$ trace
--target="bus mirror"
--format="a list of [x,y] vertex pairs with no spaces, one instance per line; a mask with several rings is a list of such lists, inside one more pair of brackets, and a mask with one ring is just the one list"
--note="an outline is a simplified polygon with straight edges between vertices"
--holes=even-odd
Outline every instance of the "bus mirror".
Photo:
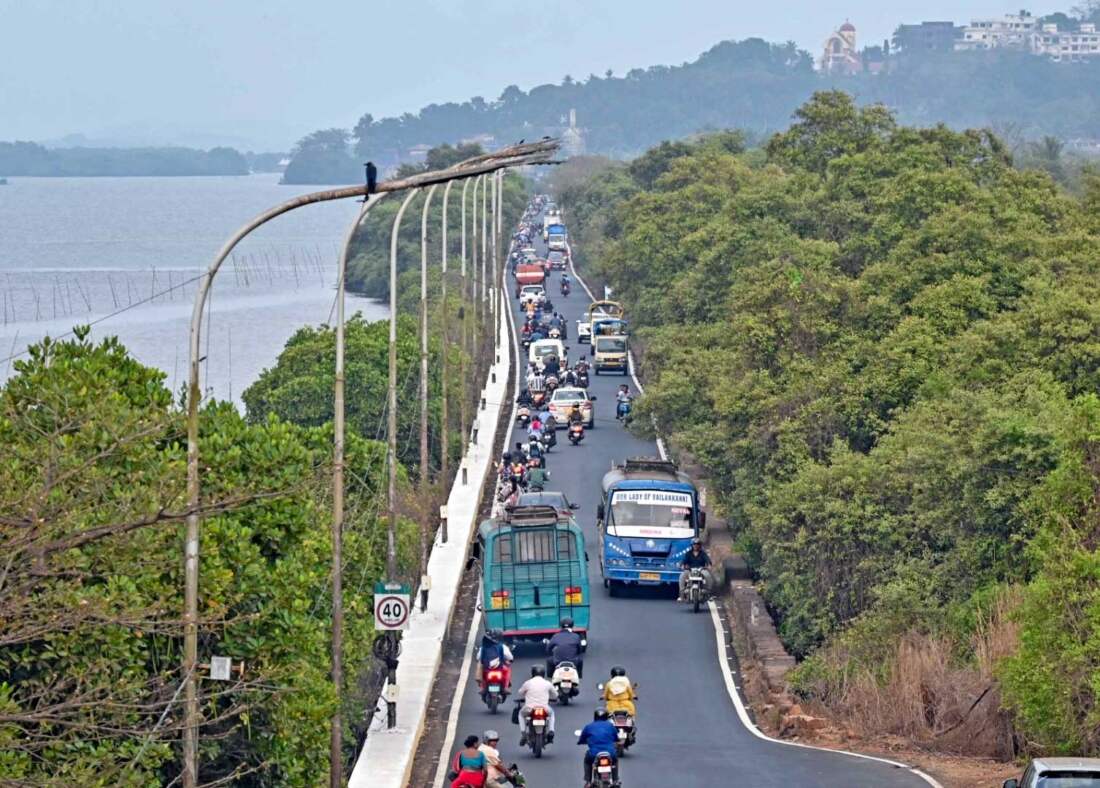
[[605,517],[605,508],[602,503],[597,506],[597,520],[602,522]]
[[701,530],[706,528],[706,512],[702,510],[699,514],[699,524]]

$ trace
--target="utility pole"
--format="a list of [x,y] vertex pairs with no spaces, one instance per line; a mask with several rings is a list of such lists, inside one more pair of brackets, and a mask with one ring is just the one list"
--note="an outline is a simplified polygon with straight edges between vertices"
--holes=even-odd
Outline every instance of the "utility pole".
[[471,357],[469,323],[470,299],[467,272],[466,215],[467,191],[472,179],[464,179],[461,200],[461,223],[460,260],[462,299],[462,340],[463,352],[460,358],[460,376],[462,396],[460,398],[460,426],[462,438],[462,446],[465,447],[469,432],[468,402],[469,392],[467,359]]
[[448,309],[447,279],[448,275],[447,265],[448,253],[447,243],[448,219],[448,205],[449,193],[455,181],[448,181],[444,189],[442,209],[441,236],[441,298],[442,304],[441,367],[442,391],[440,429],[441,454],[440,463],[440,473],[445,488],[449,480],[449,411],[448,407],[449,389],[449,329],[450,317]]
[[482,182],[481,193],[482,198],[481,213],[481,263],[482,297],[481,303],[482,313],[482,334],[487,330],[488,317],[487,313],[488,297],[486,286],[488,281],[487,272],[488,242],[487,222],[488,186],[483,175],[478,178]]
[[[427,278],[428,263],[427,222],[432,198],[437,187],[433,184],[426,195],[422,211],[421,232],[421,256],[420,333],[421,337],[419,395],[420,407],[419,484],[423,500],[426,496],[429,480],[430,454],[428,436],[428,323]],[[428,519],[426,515],[422,515],[418,524],[420,555],[422,609],[426,608],[428,591],[430,580],[427,575],[428,555]]]
[[397,399],[396,395],[397,361],[397,258],[398,236],[403,215],[411,200],[419,191],[418,187],[408,192],[395,217],[391,235],[390,266],[390,295],[387,424],[388,442],[387,446],[388,486],[387,502],[388,508],[386,573],[386,582],[395,582],[397,577],[396,542],[397,504],[396,479],[397,475]]
[[344,516],[345,376],[345,283],[350,247],[357,230],[362,226],[371,208],[386,196],[383,192],[375,197],[365,197],[363,207],[349,230],[343,247],[338,274],[335,337],[336,352],[334,398],[333,488],[331,579],[332,591],[331,673],[337,701],[331,721],[330,740],[330,788],[343,788],[342,723],[343,672],[342,661],[343,609],[342,578],[342,531]]

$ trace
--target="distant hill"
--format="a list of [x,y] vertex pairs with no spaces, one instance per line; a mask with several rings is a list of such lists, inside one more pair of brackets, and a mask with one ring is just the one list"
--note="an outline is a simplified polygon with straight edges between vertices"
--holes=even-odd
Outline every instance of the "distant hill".
[[0,142],[0,176],[80,177],[86,176],[169,176],[222,175],[244,175],[250,172],[248,161],[240,152],[231,148],[213,148],[207,151],[179,147],[135,148],[46,148],[36,142]]
[[[1023,53],[996,51],[893,56],[883,73],[832,77],[815,72],[810,54],[792,44],[772,44],[759,39],[721,42],[689,64],[634,69],[623,76],[597,75],[539,86],[525,92],[512,84],[493,102],[477,96],[463,103],[431,104],[414,113],[378,120],[366,114],[345,136],[349,145],[334,152],[330,133],[322,156],[302,140],[287,174],[287,182],[325,182],[327,175],[351,181],[367,157],[389,166],[410,159],[412,148],[491,136],[498,144],[563,133],[569,111],[574,108],[585,151],[620,158],[632,157],[659,142],[713,129],[740,128],[758,136],[787,128],[792,112],[818,90],[836,88],[850,92],[861,104],[881,102],[892,108],[901,122],[920,126],[942,122],[955,128],[992,126],[1033,140],[1049,134],[1063,139],[1100,138],[1100,63],[1056,63]],[[309,166],[308,161],[324,162],[324,168]]]

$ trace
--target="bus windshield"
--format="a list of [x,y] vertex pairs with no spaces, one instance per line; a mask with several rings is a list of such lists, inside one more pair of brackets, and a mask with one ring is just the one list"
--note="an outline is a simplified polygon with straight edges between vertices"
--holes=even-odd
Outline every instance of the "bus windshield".
[[[685,537],[692,530],[692,497],[688,493],[657,490],[618,490],[613,493],[611,501],[611,518],[615,528],[670,529],[685,530]],[[643,532],[638,535],[650,535]]]

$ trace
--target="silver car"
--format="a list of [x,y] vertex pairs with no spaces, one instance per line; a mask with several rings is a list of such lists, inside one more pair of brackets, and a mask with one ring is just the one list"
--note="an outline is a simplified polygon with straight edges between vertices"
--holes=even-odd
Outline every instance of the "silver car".
[[1006,780],[1002,783],[1002,788],[1100,788],[1100,758],[1051,757],[1034,759],[1025,770],[1023,776],[1018,780],[1014,778]]

